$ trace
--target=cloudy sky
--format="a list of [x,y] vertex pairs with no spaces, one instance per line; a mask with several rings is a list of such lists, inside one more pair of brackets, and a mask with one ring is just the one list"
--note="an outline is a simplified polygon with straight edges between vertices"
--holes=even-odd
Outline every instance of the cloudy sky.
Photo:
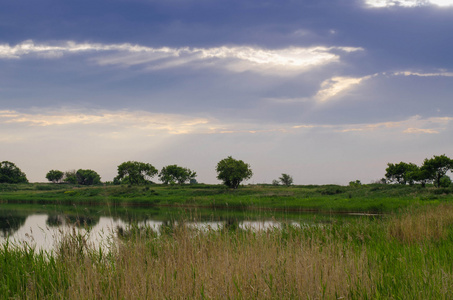
[[423,159],[442,154],[453,157],[453,0],[95,0],[61,1],[53,0],[2,1],[0,19],[0,159],[14,162],[26,173],[30,181],[45,181],[45,174],[51,169],[67,170],[84,168],[96,170],[105,181],[114,179],[119,163],[130,160],[149,162],[159,169],[169,164],[177,164],[198,171],[198,182],[217,183],[215,168],[218,161],[230,155],[251,164],[254,174],[249,183],[269,183],[284,173],[292,175],[296,184],[344,184],[357,179],[365,183],[383,178],[387,162],[403,161],[421,164]]

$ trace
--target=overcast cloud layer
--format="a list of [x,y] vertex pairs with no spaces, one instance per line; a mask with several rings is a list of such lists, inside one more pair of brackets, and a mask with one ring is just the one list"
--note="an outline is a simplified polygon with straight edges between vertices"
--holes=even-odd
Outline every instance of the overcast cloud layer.
[[168,0],[44,1],[7,1],[0,13],[0,160],[13,161],[26,173],[30,181],[45,181],[45,175],[49,169],[67,170],[85,168],[96,170],[105,181],[112,180],[120,163],[129,160],[149,162],[159,169],[169,164],[177,164],[197,171],[199,182],[216,183],[215,164],[230,155],[251,164],[254,174],[249,183],[269,183],[284,173],[291,174],[297,184],[347,183],[358,179],[365,183],[383,178],[387,162],[405,161],[421,164],[424,158],[442,154],[453,157],[453,55],[453,0],[360,0],[256,1]]

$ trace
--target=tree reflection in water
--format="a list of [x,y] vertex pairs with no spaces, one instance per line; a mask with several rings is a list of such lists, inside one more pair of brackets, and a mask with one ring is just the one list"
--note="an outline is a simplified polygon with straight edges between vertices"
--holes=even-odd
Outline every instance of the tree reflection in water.
[[11,235],[15,232],[25,223],[26,217],[26,216],[8,214],[6,215],[0,215],[0,234],[2,237],[6,237]]
[[58,227],[66,224],[78,227],[92,227],[96,225],[99,221],[99,216],[87,216],[65,215],[67,216],[61,215],[49,215],[46,221],[46,224],[51,227]]

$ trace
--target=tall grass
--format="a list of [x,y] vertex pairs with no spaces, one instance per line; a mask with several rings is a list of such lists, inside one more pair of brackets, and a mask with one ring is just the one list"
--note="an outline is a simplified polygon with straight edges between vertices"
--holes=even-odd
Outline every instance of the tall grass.
[[122,237],[112,244],[109,252],[87,245],[86,237],[75,232],[63,237],[53,255],[37,253],[30,247],[21,248],[5,245],[0,251],[0,293],[4,298],[133,299],[179,299],[183,298],[220,299],[230,298],[275,299],[289,298],[318,299],[362,299],[366,298],[415,299],[448,299],[453,297],[453,231],[453,205],[443,205],[435,207],[413,208],[394,216],[373,220],[366,219],[313,226],[295,226],[287,225],[262,231],[245,230],[234,226],[227,226],[220,230],[197,230],[180,223],[167,223],[158,233],[150,228],[133,226],[122,232]]
[[413,208],[406,209],[401,217],[393,219],[389,225],[389,235],[394,238],[399,240],[402,242],[411,244],[427,240],[438,241],[446,239],[451,230],[453,223],[453,206],[451,205],[441,204],[436,207],[422,208],[418,208],[418,211]]

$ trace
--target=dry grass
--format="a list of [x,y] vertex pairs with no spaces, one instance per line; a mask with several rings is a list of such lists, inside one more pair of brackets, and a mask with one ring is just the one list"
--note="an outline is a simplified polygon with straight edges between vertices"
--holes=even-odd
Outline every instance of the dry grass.
[[183,226],[176,228],[172,234],[152,239],[138,237],[132,241],[122,243],[115,254],[111,264],[99,264],[88,256],[84,260],[74,263],[68,257],[66,262],[70,272],[68,296],[73,299],[117,298],[126,299],[165,299],[197,298],[220,299],[230,298],[239,299],[249,298],[262,299],[303,298],[309,299],[351,297],[357,286],[367,290],[370,285],[369,273],[366,269],[366,252],[357,253],[328,239],[320,240],[316,238],[306,239],[300,234],[285,233],[278,230],[256,233],[250,231],[196,233]]
[[[64,236],[51,264],[25,251],[0,251],[0,263],[0,278],[4,278],[0,290],[15,290],[9,294],[16,298],[114,299],[343,299],[383,298],[388,299],[451,299],[453,295],[453,240],[452,236],[453,216],[453,205],[440,205],[435,207],[415,208],[394,216],[377,220],[360,219],[356,222],[338,223],[300,228],[289,226],[257,232],[235,228],[212,231],[201,231],[182,224],[165,227],[160,235],[148,228],[133,227],[122,232],[125,237],[112,244],[111,252],[105,253],[86,244],[86,237],[75,233]],[[7,271],[9,275],[2,277],[1,273]]]
[[388,227],[388,233],[390,237],[409,244],[415,243],[419,243],[423,241],[438,241],[446,238],[449,230],[453,224],[453,206],[448,204],[442,204],[435,207],[429,207],[414,209],[414,208],[406,210],[401,216],[392,219]]

